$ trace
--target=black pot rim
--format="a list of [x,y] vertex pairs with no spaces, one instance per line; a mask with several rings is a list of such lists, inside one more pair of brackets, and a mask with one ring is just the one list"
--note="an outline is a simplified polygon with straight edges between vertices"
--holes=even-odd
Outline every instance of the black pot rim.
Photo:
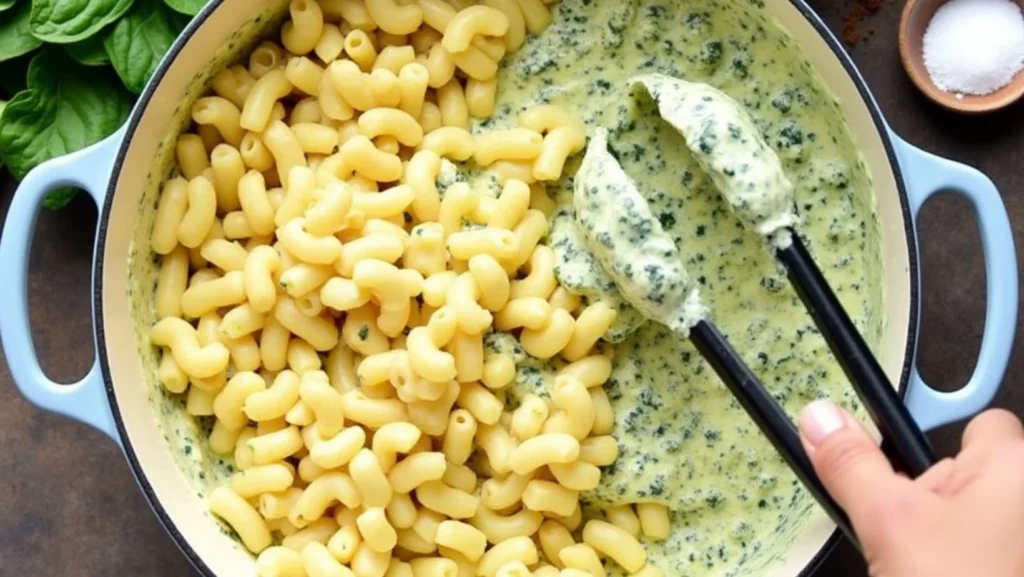
[[[105,345],[105,329],[103,317],[102,281],[105,264],[103,251],[117,182],[131,140],[129,136],[122,143],[111,172],[111,178],[100,215],[96,240],[93,276],[93,318],[100,367],[115,424],[131,471],[155,514],[175,543],[190,562],[204,577],[217,577],[213,571],[192,547],[186,538],[176,527],[143,471],[126,430],[114,390]],[[904,223],[908,253],[910,284],[910,307],[908,336],[898,389],[901,396],[905,395],[916,348],[919,308],[919,284],[917,239],[904,182],[889,130],[878,106],[859,71],[836,37],[804,0],[789,0],[828,45],[854,83],[869,112],[881,139],[896,182]],[[183,48],[203,24],[225,0],[211,0],[190,23],[173,45],[141,95],[128,121],[126,134],[133,134],[152,99],[156,89]],[[843,537],[837,529],[796,577],[811,577]]]

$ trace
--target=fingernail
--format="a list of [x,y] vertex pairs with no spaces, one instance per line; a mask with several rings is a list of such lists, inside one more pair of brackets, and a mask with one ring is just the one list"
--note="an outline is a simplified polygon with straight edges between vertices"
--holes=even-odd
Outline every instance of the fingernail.
[[804,436],[813,446],[818,447],[827,437],[846,427],[846,422],[840,409],[828,401],[819,400],[811,403],[804,409],[800,419],[800,429]]

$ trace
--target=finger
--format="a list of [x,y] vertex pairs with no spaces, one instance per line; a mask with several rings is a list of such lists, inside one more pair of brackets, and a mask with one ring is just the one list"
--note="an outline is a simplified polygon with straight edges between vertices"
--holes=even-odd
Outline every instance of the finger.
[[985,412],[974,418],[967,426],[963,435],[962,444],[962,450],[971,449],[973,452],[988,446],[999,445],[1006,441],[1012,441],[1024,439],[1024,427],[1018,417],[1007,411],[1000,409],[993,409]]
[[948,496],[956,495],[975,482],[986,466],[993,458],[998,459],[1003,452],[999,449],[1010,444],[1019,443],[1024,439],[1024,430],[1018,417],[1005,410],[994,409],[982,413],[973,419],[966,427],[963,436],[961,453],[956,457],[956,470],[943,488],[941,494]]
[[800,429],[807,452],[822,483],[840,506],[848,513],[855,524],[869,515],[875,498],[885,494],[886,489],[898,480],[891,465],[878,446],[859,422],[840,408],[826,401],[814,401],[805,409],[800,418]]
[[957,469],[955,461],[949,458],[945,458],[933,466],[927,471],[915,480],[914,483],[926,490],[939,495],[946,495],[950,482],[954,477]]

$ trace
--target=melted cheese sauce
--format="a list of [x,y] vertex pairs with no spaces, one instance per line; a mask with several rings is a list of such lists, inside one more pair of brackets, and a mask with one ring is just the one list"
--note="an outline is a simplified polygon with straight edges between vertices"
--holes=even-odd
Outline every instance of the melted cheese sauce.
[[[585,120],[592,137],[599,126],[609,128],[609,147],[677,249],[712,317],[758,375],[793,415],[812,399],[828,396],[855,410],[858,401],[808,315],[756,231],[744,227],[675,128],[662,120],[653,100],[642,89],[630,90],[628,80],[639,74],[657,73],[712,85],[735,99],[752,118],[752,127],[781,158],[812,253],[869,343],[878,346],[884,324],[879,236],[869,174],[851,138],[836,99],[824,89],[792,38],[765,15],[759,2],[744,0],[635,0],[629,1],[563,0],[554,6],[554,24],[505,63],[500,77],[499,114],[482,127],[509,127],[523,108],[540,102],[563,105]],[[692,346],[663,326],[648,322],[621,297],[615,282],[589,250],[572,205],[572,178],[549,190],[562,207],[553,219],[549,243],[556,250],[559,282],[590,300],[607,300],[621,312],[608,340],[617,342],[614,373],[607,389],[617,414],[615,431],[622,452],[616,464],[605,469],[601,486],[583,497],[593,507],[641,501],[661,502],[673,510],[674,534],[664,542],[645,542],[651,561],[670,575],[755,575],[781,557],[809,519],[815,504]],[[511,404],[526,391],[548,395],[553,367],[526,358],[513,338],[492,334],[488,347],[512,351],[523,364],[509,397]],[[732,146],[723,157],[742,162],[750,150]]]

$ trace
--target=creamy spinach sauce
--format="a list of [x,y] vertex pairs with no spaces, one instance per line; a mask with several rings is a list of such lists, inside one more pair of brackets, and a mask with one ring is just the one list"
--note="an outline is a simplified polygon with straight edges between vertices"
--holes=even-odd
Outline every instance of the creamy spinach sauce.
[[[770,236],[797,223],[792,185],[786,176],[778,157],[770,148],[749,117],[735,101],[709,84],[690,82],[659,74],[649,74],[632,79],[630,85],[642,85],[656,101],[662,117],[680,132],[698,164],[710,178],[738,219],[749,229],[766,236]],[[780,235],[788,241],[789,233]]]
[[[811,400],[826,396],[857,410],[856,398],[782,271],[764,248],[763,236],[741,224],[677,130],[662,119],[652,98],[627,86],[631,76],[655,73],[710,84],[734,98],[752,118],[753,127],[778,155],[790,181],[808,246],[868,342],[877,348],[884,325],[880,241],[870,178],[834,97],[826,91],[792,38],[765,15],[758,0],[635,0],[629,1],[564,0],[554,5],[553,25],[502,65],[497,116],[477,128],[511,127],[522,108],[542,102],[563,105],[585,120],[591,135],[607,126],[609,148],[636,185],[664,232],[671,237],[711,316],[781,403],[793,414]],[[616,285],[587,248],[572,207],[572,177],[549,189],[560,205],[548,240],[558,257],[556,274],[564,285],[589,299],[612,300],[621,312],[609,339],[616,341],[615,370],[607,388],[616,411],[615,432],[622,452],[616,464],[605,469],[601,486],[584,497],[591,507],[642,501],[660,502],[671,508],[675,532],[664,542],[646,542],[651,561],[671,576],[756,575],[783,554],[808,521],[815,504],[692,346],[660,324],[648,323],[620,297]],[[527,359],[513,339],[494,334],[486,341],[490,349],[512,351],[523,364],[508,400],[512,403],[526,391],[548,394],[553,367]]]
[[680,249],[663,228],[638,190],[635,181],[627,175],[609,151],[605,130],[599,127],[592,137],[581,165],[575,176],[573,208],[579,229],[587,240],[587,248],[611,277],[622,297],[647,319],[663,324],[684,337],[704,315],[698,292],[683,265]]

